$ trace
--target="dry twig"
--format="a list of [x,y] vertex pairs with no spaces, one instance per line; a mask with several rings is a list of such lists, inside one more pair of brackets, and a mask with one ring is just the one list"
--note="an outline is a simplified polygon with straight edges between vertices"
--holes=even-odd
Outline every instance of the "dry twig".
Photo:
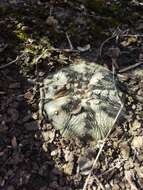
[[106,142],[106,141],[110,134],[118,118],[120,114],[123,109],[123,105],[124,106],[121,102],[121,106],[120,109],[117,114],[112,127],[111,127],[106,136],[103,140],[103,143],[101,145],[97,155],[94,161],[91,169],[88,175],[84,184],[83,190],[86,190],[87,188],[88,182],[90,178],[95,167],[100,155],[101,155],[101,153]]
[[81,51],[74,49],[70,49],[66,48],[66,49],[55,48],[46,49],[49,51],[61,52],[70,53],[79,53]]
[[138,190],[138,189],[135,184],[133,180],[134,175],[133,172],[129,171],[125,171],[125,178],[129,184],[131,188],[131,190]]
[[113,32],[112,36],[111,36],[104,41],[102,43],[100,47],[99,52],[100,58],[102,55],[102,51],[105,44],[109,41],[113,39],[118,36],[120,31],[119,27],[117,27],[117,29]]
[[0,65],[0,69],[4,69],[4,68],[8,67],[19,60],[23,55],[23,52],[21,55],[16,57],[16,59],[8,63],[1,66]]
[[[122,111],[124,106],[122,102],[120,102],[120,106],[121,105],[119,110],[116,116],[112,126],[108,132],[106,136],[103,140],[102,145],[101,143],[100,148],[96,157],[94,161],[91,169],[87,177],[84,185],[83,190],[86,190],[87,188],[88,182],[91,176],[94,169],[99,158],[103,149],[108,137],[109,137],[110,134],[119,116]],[[115,68],[113,63],[112,66],[113,77],[113,81],[116,91],[117,91],[116,85],[115,82]]]
[[143,65],[143,62],[139,62],[135,64],[127,67],[119,70],[119,73],[122,73],[130,70],[136,68],[136,67],[141,65],[142,63]]
[[126,160],[127,159],[124,159],[122,160],[118,163],[109,169],[102,173],[97,177],[100,177],[106,175],[110,172],[114,170],[115,169],[119,169]]
[[101,190],[105,190],[104,186],[103,185],[100,181],[95,175],[94,177],[101,189]]
[[66,31],[66,37],[69,44],[70,49],[73,50],[74,49],[70,39],[68,33]]
[[99,52],[100,58],[102,55],[102,51],[105,44],[112,39],[114,39],[116,37],[112,35],[112,36],[108,38],[102,43],[100,47]]
[[121,35],[121,37],[143,37],[143,35],[139,34],[125,34]]

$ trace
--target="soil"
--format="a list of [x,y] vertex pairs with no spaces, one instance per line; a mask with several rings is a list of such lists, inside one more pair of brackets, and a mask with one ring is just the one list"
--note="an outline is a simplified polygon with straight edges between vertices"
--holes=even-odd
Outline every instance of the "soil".
[[99,144],[95,146],[95,150],[89,151],[87,142],[81,142],[77,139],[71,140],[64,139],[49,123],[40,118],[38,105],[39,101],[39,84],[47,74],[59,69],[68,64],[72,64],[75,58],[80,58],[96,62],[110,69],[114,68],[115,72],[124,87],[122,90],[125,94],[125,105],[128,117],[115,128],[109,137],[106,142],[91,176],[86,189],[107,189],[118,190],[131,189],[143,189],[143,183],[143,89],[143,47],[142,42],[143,20],[142,9],[143,5],[141,1],[118,1],[110,0],[100,4],[98,0],[92,1],[96,4],[88,4],[88,1],[53,0],[49,1],[44,0],[22,1],[23,0],[10,1],[2,0],[0,3],[0,190],[78,190],[83,189],[86,180],[99,149]]

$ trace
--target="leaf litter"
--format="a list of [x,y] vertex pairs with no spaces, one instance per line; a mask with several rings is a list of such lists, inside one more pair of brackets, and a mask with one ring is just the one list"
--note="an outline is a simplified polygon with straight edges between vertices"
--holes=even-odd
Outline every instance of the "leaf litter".
[[[122,1],[119,2],[120,6],[125,10],[131,10],[129,15],[120,21],[120,29],[113,36],[116,26],[106,25],[108,12],[105,16],[100,12],[91,10],[87,8],[85,2],[60,1],[33,1],[33,6],[26,1],[24,6],[23,1],[16,0],[14,4],[9,1],[0,1],[1,16],[0,29],[2,36],[1,40],[0,77],[0,96],[1,96],[0,109],[0,188],[16,190],[18,189],[27,190],[31,189],[35,190],[54,189],[83,189],[88,174],[91,170],[92,164],[98,153],[100,145],[92,145],[96,148],[89,155],[90,145],[85,142],[81,142],[77,139],[65,139],[60,135],[59,131],[54,129],[50,124],[43,125],[44,121],[37,117],[32,117],[31,114],[38,113],[39,91],[39,82],[50,72],[60,69],[65,65],[72,64],[75,57],[81,56],[85,59],[97,61],[112,71],[112,60],[114,56],[115,72],[125,71],[119,74],[126,80],[121,81],[126,86],[122,89],[125,93],[125,104],[127,112],[129,116],[122,124],[113,130],[113,132],[108,138],[103,148],[87,185],[87,189],[142,189],[143,183],[142,157],[143,153],[142,146],[142,122],[143,110],[142,103],[143,81],[142,77],[143,70],[142,63],[136,67],[130,67],[137,63],[142,62],[142,54],[141,17],[134,7],[140,9],[141,4],[131,2],[124,7],[122,7]],[[110,48],[113,50],[119,50],[118,56],[108,53]],[[36,81],[32,85],[36,85],[36,90],[31,91],[32,86],[27,80]],[[71,50],[66,36],[67,31],[71,44],[75,49]],[[102,51],[102,56],[100,57],[99,53],[100,46],[103,42]],[[118,9],[112,0],[109,0],[110,5],[114,5],[114,9]],[[99,27],[99,17],[100,15],[100,22],[105,26]],[[37,76],[37,72],[43,72],[42,75]],[[29,96],[25,96],[29,91],[32,92]],[[80,169],[86,173],[85,177],[80,170]],[[12,30],[19,30],[13,33]],[[23,25],[15,26],[20,23]],[[15,59],[18,55],[19,59]],[[134,16],[130,13],[133,12]]]

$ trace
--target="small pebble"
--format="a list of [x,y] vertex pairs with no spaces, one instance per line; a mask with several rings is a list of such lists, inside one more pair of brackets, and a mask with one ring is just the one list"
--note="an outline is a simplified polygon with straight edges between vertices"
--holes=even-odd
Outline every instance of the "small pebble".
[[58,155],[58,150],[56,150],[58,149],[54,150],[51,152],[51,156],[54,156]]

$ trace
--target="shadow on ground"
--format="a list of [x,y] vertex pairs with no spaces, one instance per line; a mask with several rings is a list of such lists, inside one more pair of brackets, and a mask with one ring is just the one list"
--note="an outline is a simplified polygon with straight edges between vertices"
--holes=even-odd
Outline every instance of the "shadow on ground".
[[[7,8],[4,6],[0,7],[0,63],[3,65],[14,59],[17,55],[21,55],[21,50],[26,50],[25,57],[19,61],[3,69],[0,69],[0,190],[48,190],[57,189],[68,190],[75,188],[76,181],[73,182],[70,177],[63,172],[56,168],[57,160],[55,163],[56,155],[51,157],[51,153],[54,148],[54,143],[49,143],[46,152],[43,148],[44,140],[42,136],[43,130],[39,125],[38,114],[38,102],[39,96],[36,92],[36,97],[33,97],[34,89],[32,85],[27,81],[28,75],[35,77],[35,66],[31,65],[36,57],[40,55],[43,49],[49,48],[49,53],[38,62],[38,65],[42,71],[46,74],[46,70],[50,69],[50,67],[56,69],[70,62],[71,53],[68,55],[58,51],[51,51],[51,47],[62,49],[63,48],[69,48],[69,44],[65,35],[67,31],[75,49],[78,45],[83,47],[88,44],[90,44],[93,50],[83,57],[91,61],[96,61],[97,57],[97,49],[99,49],[99,44],[98,40],[102,35],[102,41],[109,36],[102,32],[104,28],[99,26],[102,20],[102,25],[104,25],[106,20],[102,19],[97,16],[96,18],[92,15],[84,15],[85,12],[77,7],[68,8],[66,3],[59,3],[59,6],[55,3],[55,8],[52,2],[56,2],[58,1],[50,1],[51,5],[47,0],[47,5],[37,4],[14,5]],[[49,19],[50,11],[54,11],[52,13],[53,17]],[[135,60],[138,55],[131,54]],[[129,58],[127,61],[133,62],[132,57],[130,61]],[[111,21],[106,26],[108,28]],[[114,25],[112,29],[116,27]],[[99,41],[101,42],[101,37]]]
[[44,152],[43,147],[42,148],[44,142],[42,138],[41,130],[38,126],[37,113],[37,103],[33,103],[32,107],[28,102],[31,98],[30,95],[30,91],[31,87],[26,81],[19,73],[18,69],[14,64],[12,66],[6,69],[0,70],[0,189],[4,190],[15,189],[28,190],[32,190],[57,189],[69,189],[70,184],[67,181],[66,175],[60,171],[55,167],[55,163],[50,154],[50,149],[48,152]]

